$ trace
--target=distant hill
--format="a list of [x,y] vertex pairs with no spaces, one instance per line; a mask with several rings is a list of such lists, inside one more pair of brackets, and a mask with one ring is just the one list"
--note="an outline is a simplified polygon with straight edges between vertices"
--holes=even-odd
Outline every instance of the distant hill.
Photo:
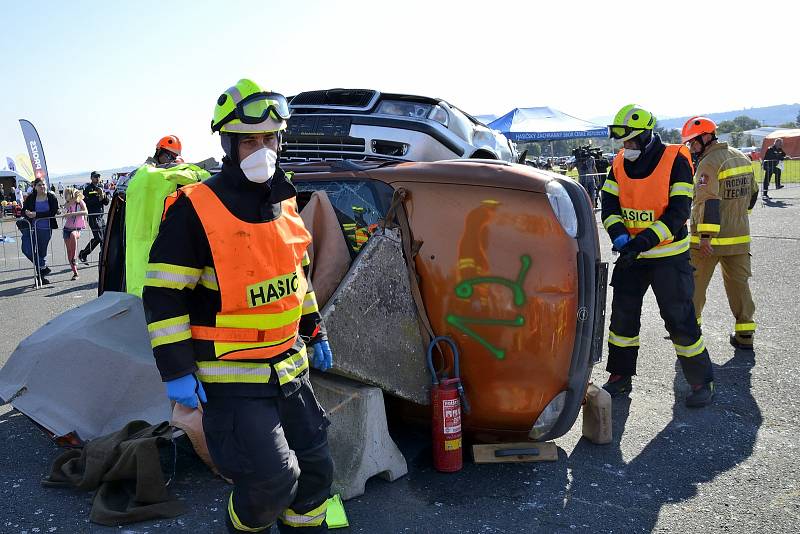
[[[51,173],[50,178],[51,184],[56,184],[60,182],[66,185],[72,184],[87,183],[90,181],[90,176],[91,170],[80,172],[67,174]],[[113,173],[125,173],[136,169],[138,166],[128,166],[112,169],[96,169],[101,175],[101,180],[110,180]]]
[[[762,126],[777,126],[784,123],[795,121],[800,110],[800,104],[795,103],[756,108],[745,109],[715,113],[711,113],[704,115],[718,123],[744,115],[757,120],[761,122]],[[671,118],[657,121],[660,127],[667,128],[680,129],[683,125],[690,117],[685,115],[685,117]]]
[[[796,103],[756,108],[743,109],[739,110],[704,114],[708,117],[717,122],[727,120],[731,120],[741,115],[745,115],[761,122],[762,126],[777,126],[784,123],[795,121],[800,110],[800,104]],[[658,126],[665,128],[680,129],[690,116],[667,118],[658,120]],[[598,124],[608,124],[613,120],[613,116],[600,116],[587,119],[591,122]]]

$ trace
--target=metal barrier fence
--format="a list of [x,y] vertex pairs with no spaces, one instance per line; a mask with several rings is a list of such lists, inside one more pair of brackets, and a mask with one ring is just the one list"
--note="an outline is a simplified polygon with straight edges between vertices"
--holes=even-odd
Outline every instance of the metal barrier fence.
[[765,174],[768,169],[772,171],[770,179],[769,188],[772,189],[778,185],[775,175],[780,174],[780,185],[787,184],[796,184],[800,183],[800,160],[787,160],[781,161],[763,160],[754,160],[752,163],[754,173],[760,189],[763,193],[763,189]]
[[[39,242],[36,225],[25,217],[17,219],[13,218],[0,219],[0,273],[19,271],[20,274],[29,273],[34,287],[40,287],[40,281],[33,261],[39,254],[38,246]],[[51,269],[56,268],[71,267],[63,237],[64,219],[71,214],[64,213],[50,218],[38,218],[34,221],[56,219],[59,229],[50,230],[51,234],[44,257],[45,265]],[[90,217],[99,216],[103,222],[103,231],[105,231],[104,223],[105,213],[94,213],[86,215],[87,223],[86,228],[81,230],[81,236],[76,247],[76,260],[80,266],[78,255],[81,249],[81,242],[85,246],[92,237],[93,231],[88,222]],[[23,251],[23,235],[26,231],[30,235],[31,249],[31,259]],[[102,241],[91,254],[94,259],[87,258],[89,266],[93,267],[98,264]]]

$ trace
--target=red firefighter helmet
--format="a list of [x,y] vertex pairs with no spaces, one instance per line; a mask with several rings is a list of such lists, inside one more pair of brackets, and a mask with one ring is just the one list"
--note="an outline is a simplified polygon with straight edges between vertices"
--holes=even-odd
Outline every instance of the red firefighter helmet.
[[181,154],[182,146],[180,141],[177,136],[173,135],[167,135],[159,140],[156,147],[156,151],[163,149],[169,151],[178,156]]
[[689,119],[683,126],[681,134],[681,142],[686,143],[694,138],[704,134],[708,134],[715,135],[717,126],[711,119],[700,116],[696,116]]

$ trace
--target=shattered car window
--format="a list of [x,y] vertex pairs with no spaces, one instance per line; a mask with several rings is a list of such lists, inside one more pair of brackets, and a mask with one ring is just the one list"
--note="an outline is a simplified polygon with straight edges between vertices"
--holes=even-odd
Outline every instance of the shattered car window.
[[382,220],[388,210],[393,192],[390,186],[381,182],[369,180],[360,181],[350,180],[324,182],[316,181],[304,182],[295,179],[294,183],[299,193],[310,193],[316,191],[324,191],[330,199],[346,240],[353,256],[358,253],[375,230],[380,220]]

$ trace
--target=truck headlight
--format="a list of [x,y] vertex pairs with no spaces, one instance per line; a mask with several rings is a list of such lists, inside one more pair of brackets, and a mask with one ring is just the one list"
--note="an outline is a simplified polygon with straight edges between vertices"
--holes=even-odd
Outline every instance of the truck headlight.
[[556,216],[566,233],[571,237],[575,238],[577,234],[578,226],[577,218],[574,206],[565,188],[556,180],[550,180],[546,185],[546,194],[553,210]]
[[548,433],[553,428],[565,406],[566,391],[562,391],[551,400],[541,413],[528,434],[531,439],[536,440]]

